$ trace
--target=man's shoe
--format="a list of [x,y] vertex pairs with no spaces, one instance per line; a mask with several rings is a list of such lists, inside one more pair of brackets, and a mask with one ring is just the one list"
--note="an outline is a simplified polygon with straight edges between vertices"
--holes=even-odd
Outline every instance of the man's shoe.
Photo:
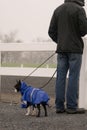
[[64,113],[65,111],[65,109],[56,109],[56,113]]
[[83,108],[78,108],[76,109],[66,109],[67,114],[84,114],[85,113],[85,109]]

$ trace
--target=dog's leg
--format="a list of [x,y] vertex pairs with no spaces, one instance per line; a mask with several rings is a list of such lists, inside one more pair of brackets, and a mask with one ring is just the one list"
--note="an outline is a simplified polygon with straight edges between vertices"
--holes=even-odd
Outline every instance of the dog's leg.
[[38,112],[37,117],[40,117],[40,104],[37,104]]
[[27,109],[27,113],[25,114],[26,116],[30,115],[31,110],[31,106],[30,105]]
[[46,117],[47,115],[47,111],[46,104],[44,103],[42,103],[43,109],[44,107],[45,115]]
[[32,106],[32,110],[31,113],[32,111],[31,115],[33,116],[36,115],[36,110],[37,110],[35,105]]
[[34,108],[34,110],[32,112],[32,116],[36,115],[36,110],[38,109]]

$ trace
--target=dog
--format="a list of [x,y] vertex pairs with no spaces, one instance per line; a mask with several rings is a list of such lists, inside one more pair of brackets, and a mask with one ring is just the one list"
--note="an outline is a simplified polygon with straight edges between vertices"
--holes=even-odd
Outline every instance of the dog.
[[19,80],[20,81],[16,81],[18,82],[14,85],[15,91],[16,92],[20,92],[22,97],[21,98],[22,103],[21,106],[23,108],[27,108],[27,112],[26,115],[30,115],[31,111],[31,108],[32,106],[34,111],[36,107],[38,111],[38,112],[36,116],[39,117],[40,117],[41,112],[40,109],[41,104],[42,105],[44,109],[45,113],[44,117],[45,116],[47,116],[47,110],[46,105],[48,105],[48,102],[50,99],[47,93],[41,89],[35,88],[31,86],[26,86],[28,85],[24,82]]

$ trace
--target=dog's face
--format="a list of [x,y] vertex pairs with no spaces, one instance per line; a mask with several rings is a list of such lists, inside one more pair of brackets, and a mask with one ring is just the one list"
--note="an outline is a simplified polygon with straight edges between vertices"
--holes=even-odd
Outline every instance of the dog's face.
[[15,90],[15,92],[19,92],[21,87],[21,81],[19,81],[21,80],[17,81],[16,85],[14,86]]

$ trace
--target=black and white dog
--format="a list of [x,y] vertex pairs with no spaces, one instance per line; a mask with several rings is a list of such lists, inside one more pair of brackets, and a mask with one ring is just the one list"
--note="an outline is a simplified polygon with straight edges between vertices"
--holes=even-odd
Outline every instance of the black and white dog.
[[15,86],[14,85],[15,91],[16,92],[20,92],[22,97],[21,100],[22,102],[21,107],[23,108],[27,108],[27,112],[26,115],[30,115],[31,109],[32,106],[34,111],[35,108],[39,109],[38,110],[37,117],[40,117],[40,105],[42,105],[44,109],[45,113],[45,116],[47,116],[47,110],[46,105],[48,105],[48,102],[50,98],[49,97],[47,93],[41,89],[35,88],[31,86],[26,86],[28,85],[24,82],[19,80],[19,82],[18,80]]

